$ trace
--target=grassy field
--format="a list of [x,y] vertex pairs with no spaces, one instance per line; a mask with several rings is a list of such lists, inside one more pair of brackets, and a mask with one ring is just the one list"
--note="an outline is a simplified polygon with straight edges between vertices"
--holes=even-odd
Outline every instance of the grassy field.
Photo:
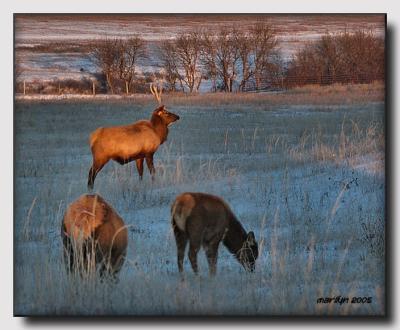
[[[278,95],[248,94],[227,95],[166,96],[165,101],[171,111],[179,115],[182,119],[170,128],[168,140],[155,155],[156,181],[152,182],[146,168],[143,182],[139,182],[134,164],[122,166],[110,162],[100,173],[95,183],[95,190],[114,206],[129,227],[128,255],[117,284],[68,278],[63,267],[60,228],[62,216],[68,204],[87,191],[86,184],[91,158],[88,142],[89,133],[97,127],[129,123],[149,116],[155,105],[148,97],[92,100],[17,100],[15,108],[15,182],[14,235],[15,279],[14,313],[20,315],[115,315],[172,315],[234,314],[253,315],[333,314],[380,315],[384,313],[384,232],[385,224],[384,119],[383,89],[380,84],[355,87],[305,88]],[[247,231],[254,230],[261,251],[254,273],[248,275],[221,244],[216,277],[210,280],[204,254],[200,253],[200,277],[194,276],[186,259],[185,264],[185,280],[181,281],[177,270],[175,242],[171,231],[169,209],[176,195],[185,191],[200,191],[220,195],[229,203]],[[371,297],[371,303],[317,304],[317,298],[339,296],[347,297]]]

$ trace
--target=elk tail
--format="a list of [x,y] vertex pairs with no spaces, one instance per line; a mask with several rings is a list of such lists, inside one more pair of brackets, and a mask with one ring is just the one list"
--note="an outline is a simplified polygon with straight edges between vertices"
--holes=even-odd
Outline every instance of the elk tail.
[[179,218],[178,212],[177,208],[179,203],[178,202],[177,200],[176,200],[171,207],[171,221],[172,227],[177,229],[182,230],[178,224],[177,222],[177,218]]
[[89,141],[90,147],[91,149],[98,138],[102,129],[103,128],[99,128],[97,129],[93,132],[90,135]]
[[186,221],[187,219],[190,215],[192,210],[192,206],[185,205],[185,204],[178,200],[176,200],[172,206],[171,209],[171,215],[172,215],[171,219],[172,225],[177,227],[181,231],[185,232],[186,228]]
[[175,218],[174,220],[176,206],[177,202],[176,199],[175,201],[171,206],[171,223],[174,228],[176,225]]

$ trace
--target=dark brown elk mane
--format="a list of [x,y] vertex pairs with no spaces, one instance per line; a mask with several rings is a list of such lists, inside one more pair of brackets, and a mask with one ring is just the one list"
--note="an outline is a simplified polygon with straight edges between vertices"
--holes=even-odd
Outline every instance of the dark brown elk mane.
[[154,128],[157,134],[160,138],[161,142],[160,144],[162,144],[167,140],[168,132],[169,132],[168,127],[168,123],[166,123],[163,119],[163,118],[158,115],[157,116],[157,112],[162,110],[164,107],[164,105],[162,105],[156,109],[153,113],[151,117],[150,121]]
[[223,238],[223,244],[226,246],[230,253],[235,254],[233,255],[238,256],[239,251],[243,248],[243,242],[245,242],[247,237],[247,233],[242,226],[235,216],[233,214],[230,218],[229,224],[226,232]]

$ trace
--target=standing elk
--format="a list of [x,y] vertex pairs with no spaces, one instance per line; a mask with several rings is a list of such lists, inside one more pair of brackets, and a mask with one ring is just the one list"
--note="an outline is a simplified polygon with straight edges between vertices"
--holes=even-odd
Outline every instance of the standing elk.
[[97,129],[91,133],[89,142],[93,158],[93,162],[88,175],[88,188],[92,190],[96,176],[106,163],[111,159],[122,165],[135,160],[140,180],[143,176],[143,164],[144,158],[153,180],[154,180],[155,170],[153,162],[153,156],[159,146],[167,140],[168,130],[168,126],[179,119],[179,116],[168,111],[165,106],[161,104],[161,98],[162,88],[159,93],[156,88],[151,84],[150,89],[160,105],[154,110],[150,120],[141,120],[129,125],[110,127],[102,127]]
[[189,240],[189,249],[188,256],[194,273],[198,274],[197,254],[201,247],[204,248],[208,262],[210,275],[215,275],[216,271],[218,248],[221,241],[247,271],[253,272],[255,268],[255,262],[258,256],[258,245],[252,231],[246,232],[229,207],[220,197],[202,193],[183,193],[177,197],[171,208],[172,220],[172,225],[175,236],[177,248],[177,257],[179,272],[183,273],[183,260],[187,243]]
[[122,219],[112,207],[100,196],[96,194],[92,195],[84,194],[68,206],[63,219],[61,229],[61,233],[64,250],[64,256],[68,271],[77,273],[84,277],[92,274],[98,269],[101,277],[110,276],[115,278],[124,263],[128,241],[128,235],[127,230]]

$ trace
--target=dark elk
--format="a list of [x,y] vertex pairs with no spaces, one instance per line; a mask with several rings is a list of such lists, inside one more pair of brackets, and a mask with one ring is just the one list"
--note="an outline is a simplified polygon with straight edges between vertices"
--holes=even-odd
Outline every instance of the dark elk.
[[246,232],[227,204],[219,197],[207,194],[199,193],[183,193],[177,197],[171,208],[172,220],[172,225],[176,239],[178,266],[180,272],[183,272],[183,261],[187,242],[189,242],[189,250],[188,255],[193,271],[198,274],[197,254],[201,247],[204,248],[208,262],[210,275],[215,275],[217,262],[218,248],[221,241],[247,271],[254,271],[255,267],[255,262],[258,256],[258,245],[252,231]]
[[159,146],[167,140],[169,125],[178,120],[179,116],[168,111],[165,106],[161,104],[161,97],[162,89],[158,92],[156,87],[151,84],[150,89],[160,105],[153,112],[150,120],[141,120],[129,125],[109,127],[100,127],[90,134],[90,146],[93,158],[93,162],[89,172],[88,181],[88,188],[92,190],[96,176],[99,172],[109,160],[113,160],[122,165],[135,160],[140,180],[143,176],[143,164],[145,159],[150,173],[154,179],[155,170],[153,162],[153,157]]
[[106,276],[115,277],[123,265],[126,254],[128,239],[128,233],[123,220],[111,206],[100,196],[95,194],[91,195],[85,194],[69,205],[66,211],[62,222],[61,233],[64,250],[64,258],[69,272],[78,274],[82,276],[89,276],[98,270],[102,279]]

